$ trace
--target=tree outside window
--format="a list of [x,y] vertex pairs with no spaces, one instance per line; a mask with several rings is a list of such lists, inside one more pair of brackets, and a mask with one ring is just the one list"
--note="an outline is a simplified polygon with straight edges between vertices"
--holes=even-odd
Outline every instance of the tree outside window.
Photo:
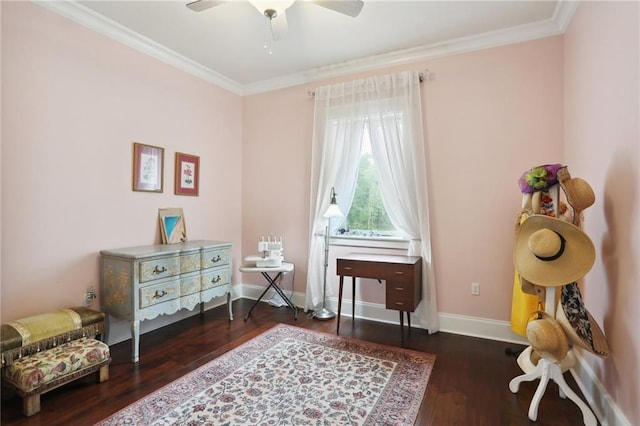
[[368,132],[365,131],[357,178],[355,194],[351,208],[347,214],[344,227],[339,229],[338,233],[345,236],[358,237],[392,237],[396,235],[396,230],[389,218],[383,204],[375,163],[372,156]]

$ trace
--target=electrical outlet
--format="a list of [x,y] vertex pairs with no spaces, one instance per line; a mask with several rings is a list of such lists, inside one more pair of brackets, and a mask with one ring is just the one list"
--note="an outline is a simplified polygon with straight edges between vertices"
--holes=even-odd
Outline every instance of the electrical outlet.
[[473,282],[475,283],[471,283],[471,294],[474,295],[479,295],[480,293],[480,285],[481,284]]
[[84,296],[84,306],[87,307],[91,307],[93,303],[94,299],[96,299],[97,296],[93,287],[94,286],[90,286]]

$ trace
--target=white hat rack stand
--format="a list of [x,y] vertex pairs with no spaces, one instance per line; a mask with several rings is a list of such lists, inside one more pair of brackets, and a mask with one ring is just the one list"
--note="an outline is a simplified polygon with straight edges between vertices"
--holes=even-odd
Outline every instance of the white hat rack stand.
[[[533,371],[524,374],[516,377],[509,382],[509,388],[512,393],[517,393],[522,382],[527,382],[540,379],[540,381],[529,406],[528,415],[529,419],[533,421],[537,421],[538,410],[540,402],[546,390],[547,385],[550,379],[557,383],[559,390],[559,396],[563,399],[567,397],[579,407],[583,416],[583,421],[585,426],[597,426],[597,421],[591,410],[569,386],[566,382],[564,378],[562,369],[564,365],[564,360],[562,365],[543,358],[541,358]],[[547,287],[545,299],[545,312],[555,318],[556,296],[558,287]],[[575,356],[570,348],[565,360],[569,360],[569,369],[575,364]],[[519,357],[529,357],[531,352],[526,350],[521,353]],[[526,360],[518,359],[520,365],[526,364]]]
[[[529,346],[518,356],[518,363],[523,370],[523,374],[512,379],[509,383],[509,388],[512,393],[517,393],[522,382],[528,382],[541,379],[529,405],[528,416],[531,421],[537,421],[539,404],[545,392],[550,378],[559,386],[559,396],[563,399],[567,397],[577,405],[582,413],[584,426],[597,426],[597,419],[586,403],[572,390],[564,379],[563,372],[575,366],[576,359],[572,349],[570,348],[566,357],[560,364],[543,358],[538,361],[537,365],[533,365],[530,359],[531,347]],[[546,287],[545,300],[545,312],[555,319],[556,309],[557,292],[560,287]],[[556,213],[559,200],[559,185],[555,185],[548,190],[554,192],[553,196],[555,203]]]

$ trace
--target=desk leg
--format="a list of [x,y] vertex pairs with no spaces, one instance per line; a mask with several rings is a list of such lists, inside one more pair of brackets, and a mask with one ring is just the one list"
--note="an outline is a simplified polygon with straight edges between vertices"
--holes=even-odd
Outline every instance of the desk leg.
[[336,334],[339,335],[340,322],[341,308],[342,299],[343,287],[343,281],[344,277],[340,274],[339,283],[339,295],[338,299],[337,320],[337,329]]
[[356,276],[352,277],[352,323],[355,324],[355,298],[356,280]]
[[403,311],[399,311],[400,320],[400,324],[401,342],[401,346],[404,347],[404,331],[403,327],[404,319],[404,313]]

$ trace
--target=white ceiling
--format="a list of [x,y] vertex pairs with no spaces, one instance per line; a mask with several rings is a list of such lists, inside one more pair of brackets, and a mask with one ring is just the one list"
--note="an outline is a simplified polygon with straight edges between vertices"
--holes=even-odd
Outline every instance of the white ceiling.
[[576,6],[573,2],[544,0],[526,1],[392,1],[366,0],[360,16],[353,18],[302,0],[297,0],[286,12],[289,30],[286,39],[275,42],[270,39],[269,20],[246,1],[234,0],[201,12],[194,12],[185,6],[187,1],[123,1],[37,2],[42,6],[64,15],[93,29],[240,94],[256,93],[356,71],[363,71],[448,54],[539,38],[561,33]]

